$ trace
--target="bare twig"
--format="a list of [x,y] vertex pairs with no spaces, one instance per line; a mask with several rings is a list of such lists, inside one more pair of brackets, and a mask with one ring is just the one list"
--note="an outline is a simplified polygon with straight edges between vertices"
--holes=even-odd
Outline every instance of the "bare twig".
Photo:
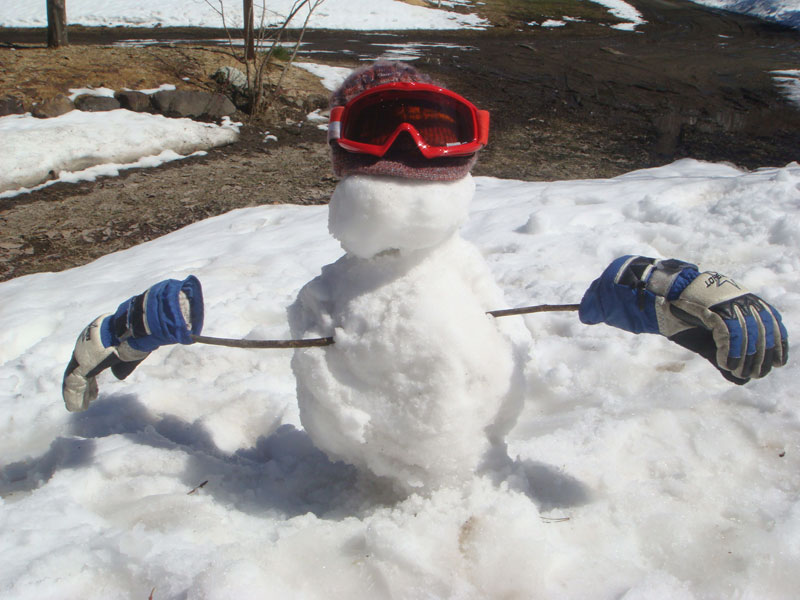
[[[274,28],[267,27],[266,12],[266,0],[261,1],[260,25],[257,32],[253,32],[253,10],[251,1],[246,3],[247,9],[244,26],[245,44],[243,51],[239,51],[236,47],[229,29],[222,0],[204,0],[220,17],[228,39],[229,55],[244,66],[248,85],[249,113],[253,115],[262,113],[280,92],[282,81],[296,55],[312,14],[325,0],[295,0],[287,15],[283,17],[278,27]],[[266,95],[264,89],[265,79],[268,75],[268,68],[272,63],[275,52],[288,28],[290,23],[304,7],[308,9],[298,40],[289,59],[283,67],[278,82],[270,95]]]
[[210,481],[206,480],[205,480],[197,486],[187,493],[187,495],[191,495],[193,494],[204,487]]
[[279,91],[286,73],[288,69],[295,59],[297,53],[304,37],[311,15],[325,0],[303,0],[302,5],[310,4],[311,5],[306,16],[297,41],[294,46],[291,56],[284,66],[278,81],[273,92],[273,96]]
[[563,305],[540,305],[492,311],[486,313],[495,317],[501,317],[526,314],[542,312],[557,312],[578,311],[580,304],[565,304]]
[[[191,335],[193,342],[205,344],[254,349],[265,348],[277,349],[284,348],[296,348],[325,346],[334,344],[334,339],[330,337],[290,340],[256,340],[221,338],[207,336]],[[578,311],[579,304],[566,304],[564,305],[541,305],[511,309],[490,311],[485,314],[497,317],[545,312],[568,311]]]
[[275,348],[273,349],[288,348],[313,347],[330,345],[334,343],[333,337],[303,339],[295,340],[254,340],[222,338],[193,335],[191,337],[194,342],[198,343],[223,346],[255,349],[262,348]]

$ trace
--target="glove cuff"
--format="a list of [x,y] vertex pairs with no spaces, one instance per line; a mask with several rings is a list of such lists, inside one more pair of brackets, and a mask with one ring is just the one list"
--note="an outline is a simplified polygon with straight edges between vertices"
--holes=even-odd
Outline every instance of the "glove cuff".
[[199,280],[192,275],[182,281],[172,279],[159,282],[140,295],[131,298],[119,306],[115,314],[104,321],[102,329],[103,343],[112,346],[118,346],[126,341],[133,349],[144,352],[149,352],[160,346],[177,343],[192,344],[191,335],[201,333],[204,316],[202,290]]
[[602,322],[635,333],[665,333],[664,302],[678,297],[698,275],[697,267],[690,263],[674,259],[662,260],[640,256],[628,255],[618,258],[609,265],[600,278],[593,282],[583,297],[579,310],[579,318],[583,323],[592,324]]
[[668,302],[677,299],[682,293],[699,275],[696,265],[675,259],[657,261],[654,265],[650,275],[646,282],[646,288],[657,296],[663,296]]

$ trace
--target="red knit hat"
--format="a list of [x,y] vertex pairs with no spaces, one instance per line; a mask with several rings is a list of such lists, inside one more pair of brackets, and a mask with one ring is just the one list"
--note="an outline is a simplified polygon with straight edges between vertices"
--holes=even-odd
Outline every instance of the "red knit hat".
[[[469,173],[477,159],[477,154],[463,156],[426,159],[412,141],[400,138],[390,150],[382,157],[350,152],[342,148],[335,142],[331,142],[331,157],[334,174],[338,177],[357,174],[370,175],[384,175],[412,179],[436,181],[452,181],[460,179]],[[407,64],[399,62],[379,61],[371,65],[357,70],[350,74],[339,88],[331,96],[330,107],[343,106],[352,99],[368,89],[387,83],[400,82],[411,82],[436,84],[431,78]]]

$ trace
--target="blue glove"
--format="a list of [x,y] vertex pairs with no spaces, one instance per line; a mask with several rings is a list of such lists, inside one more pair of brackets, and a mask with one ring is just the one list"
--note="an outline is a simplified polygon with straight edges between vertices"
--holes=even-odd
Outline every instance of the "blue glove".
[[661,260],[638,256],[623,256],[613,261],[600,277],[592,283],[582,299],[579,311],[580,320],[587,324],[605,323],[633,333],[658,333],[706,358],[714,364],[726,378],[738,384],[746,383],[751,378],[764,377],[774,367],[784,366],[788,358],[788,335],[778,311],[731,279],[716,272],[699,272],[695,265],[675,259]]
[[142,294],[131,298],[121,304],[113,315],[103,315],[94,320],[79,336],[71,359],[64,374],[62,393],[67,409],[71,411],[84,411],[97,396],[98,390],[96,376],[108,367],[118,379],[124,379],[154,350],[160,346],[178,343],[192,344],[191,334],[200,334],[203,323],[203,301],[201,283],[193,275],[182,281],[172,279],[163,281],[151,287]]

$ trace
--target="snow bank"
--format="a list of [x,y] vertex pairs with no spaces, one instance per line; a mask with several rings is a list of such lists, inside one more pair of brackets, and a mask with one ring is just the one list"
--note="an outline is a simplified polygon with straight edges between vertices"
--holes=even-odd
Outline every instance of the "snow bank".
[[[455,487],[401,500],[314,449],[300,425],[289,354],[279,351],[250,351],[202,346],[167,348],[154,353],[124,383],[102,376],[100,399],[85,414],[67,414],[60,399],[60,381],[77,333],[94,317],[160,279],[197,274],[205,285],[207,335],[279,339],[289,337],[286,312],[300,288],[342,253],[327,232],[327,207],[264,206],[230,212],[70,271],[22,277],[0,284],[0,569],[0,595],[18,600],[49,598],[146,598],[155,587],[154,598],[358,598],[497,598],[793,598],[800,585],[800,412],[796,398],[797,360],[744,388],[729,384],[703,360],[657,336],[633,336],[606,327],[581,325],[573,313],[526,316],[533,348],[528,370],[529,397],[509,440],[513,464]],[[606,180],[530,183],[481,178],[463,236],[478,246],[511,305],[574,302],[613,257],[628,252],[684,258],[732,275],[781,309],[791,337],[800,325],[800,165],[746,172],[727,166],[687,160]]]
[[159,115],[140,113],[120,109],[101,113],[74,110],[58,117],[49,119],[38,119],[28,115],[13,115],[0,118],[0,140],[15,151],[0,153],[0,197],[17,194],[48,180],[73,181],[83,179],[93,180],[95,176],[114,174],[121,168],[137,166],[152,166],[209,148],[234,142],[238,136],[238,126],[228,123],[221,126],[184,119],[172,119]]
[[750,15],[764,19],[775,21],[794,28],[800,28],[800,1],[796,0],[692,0],[696,3],[711,7]]
[[612,26],[612,28],[627,31],[631,31],[635,30],[636,26],[646,23],[641,14],[634,6],[623,0],[589,0],[594,3],[599,4],[607,8],[612,15],[624,21],[625,22]]
[[[185,26],[218,28],[223,25],[219,10],[223,7],[228,26],[240,28],[242,24],[243,4],[238,0],[138,0],[134,7],[129,0],[110,0],[99,3],[93,0],[71,0],[67,6],[68,23],[89,26],[107,26],[166,27]],[[381,30],[404,29],[451,29],[484,27],[488,23],[474,14],[464,14],[414,5],[398,0],[325,0],[312,15],[309,26],[313,28]],[[46,27],[46,0],[15,2],[6,1],[0,4],[0,27]],[[263,20],[266,26],[281,24],[297,2],[293,0],[268,0]],[[291,25],[300,27],[307,16],[307,10],[303,9],[294,18]],[[255,22],[262,23],[261,2],[254,2]]]

